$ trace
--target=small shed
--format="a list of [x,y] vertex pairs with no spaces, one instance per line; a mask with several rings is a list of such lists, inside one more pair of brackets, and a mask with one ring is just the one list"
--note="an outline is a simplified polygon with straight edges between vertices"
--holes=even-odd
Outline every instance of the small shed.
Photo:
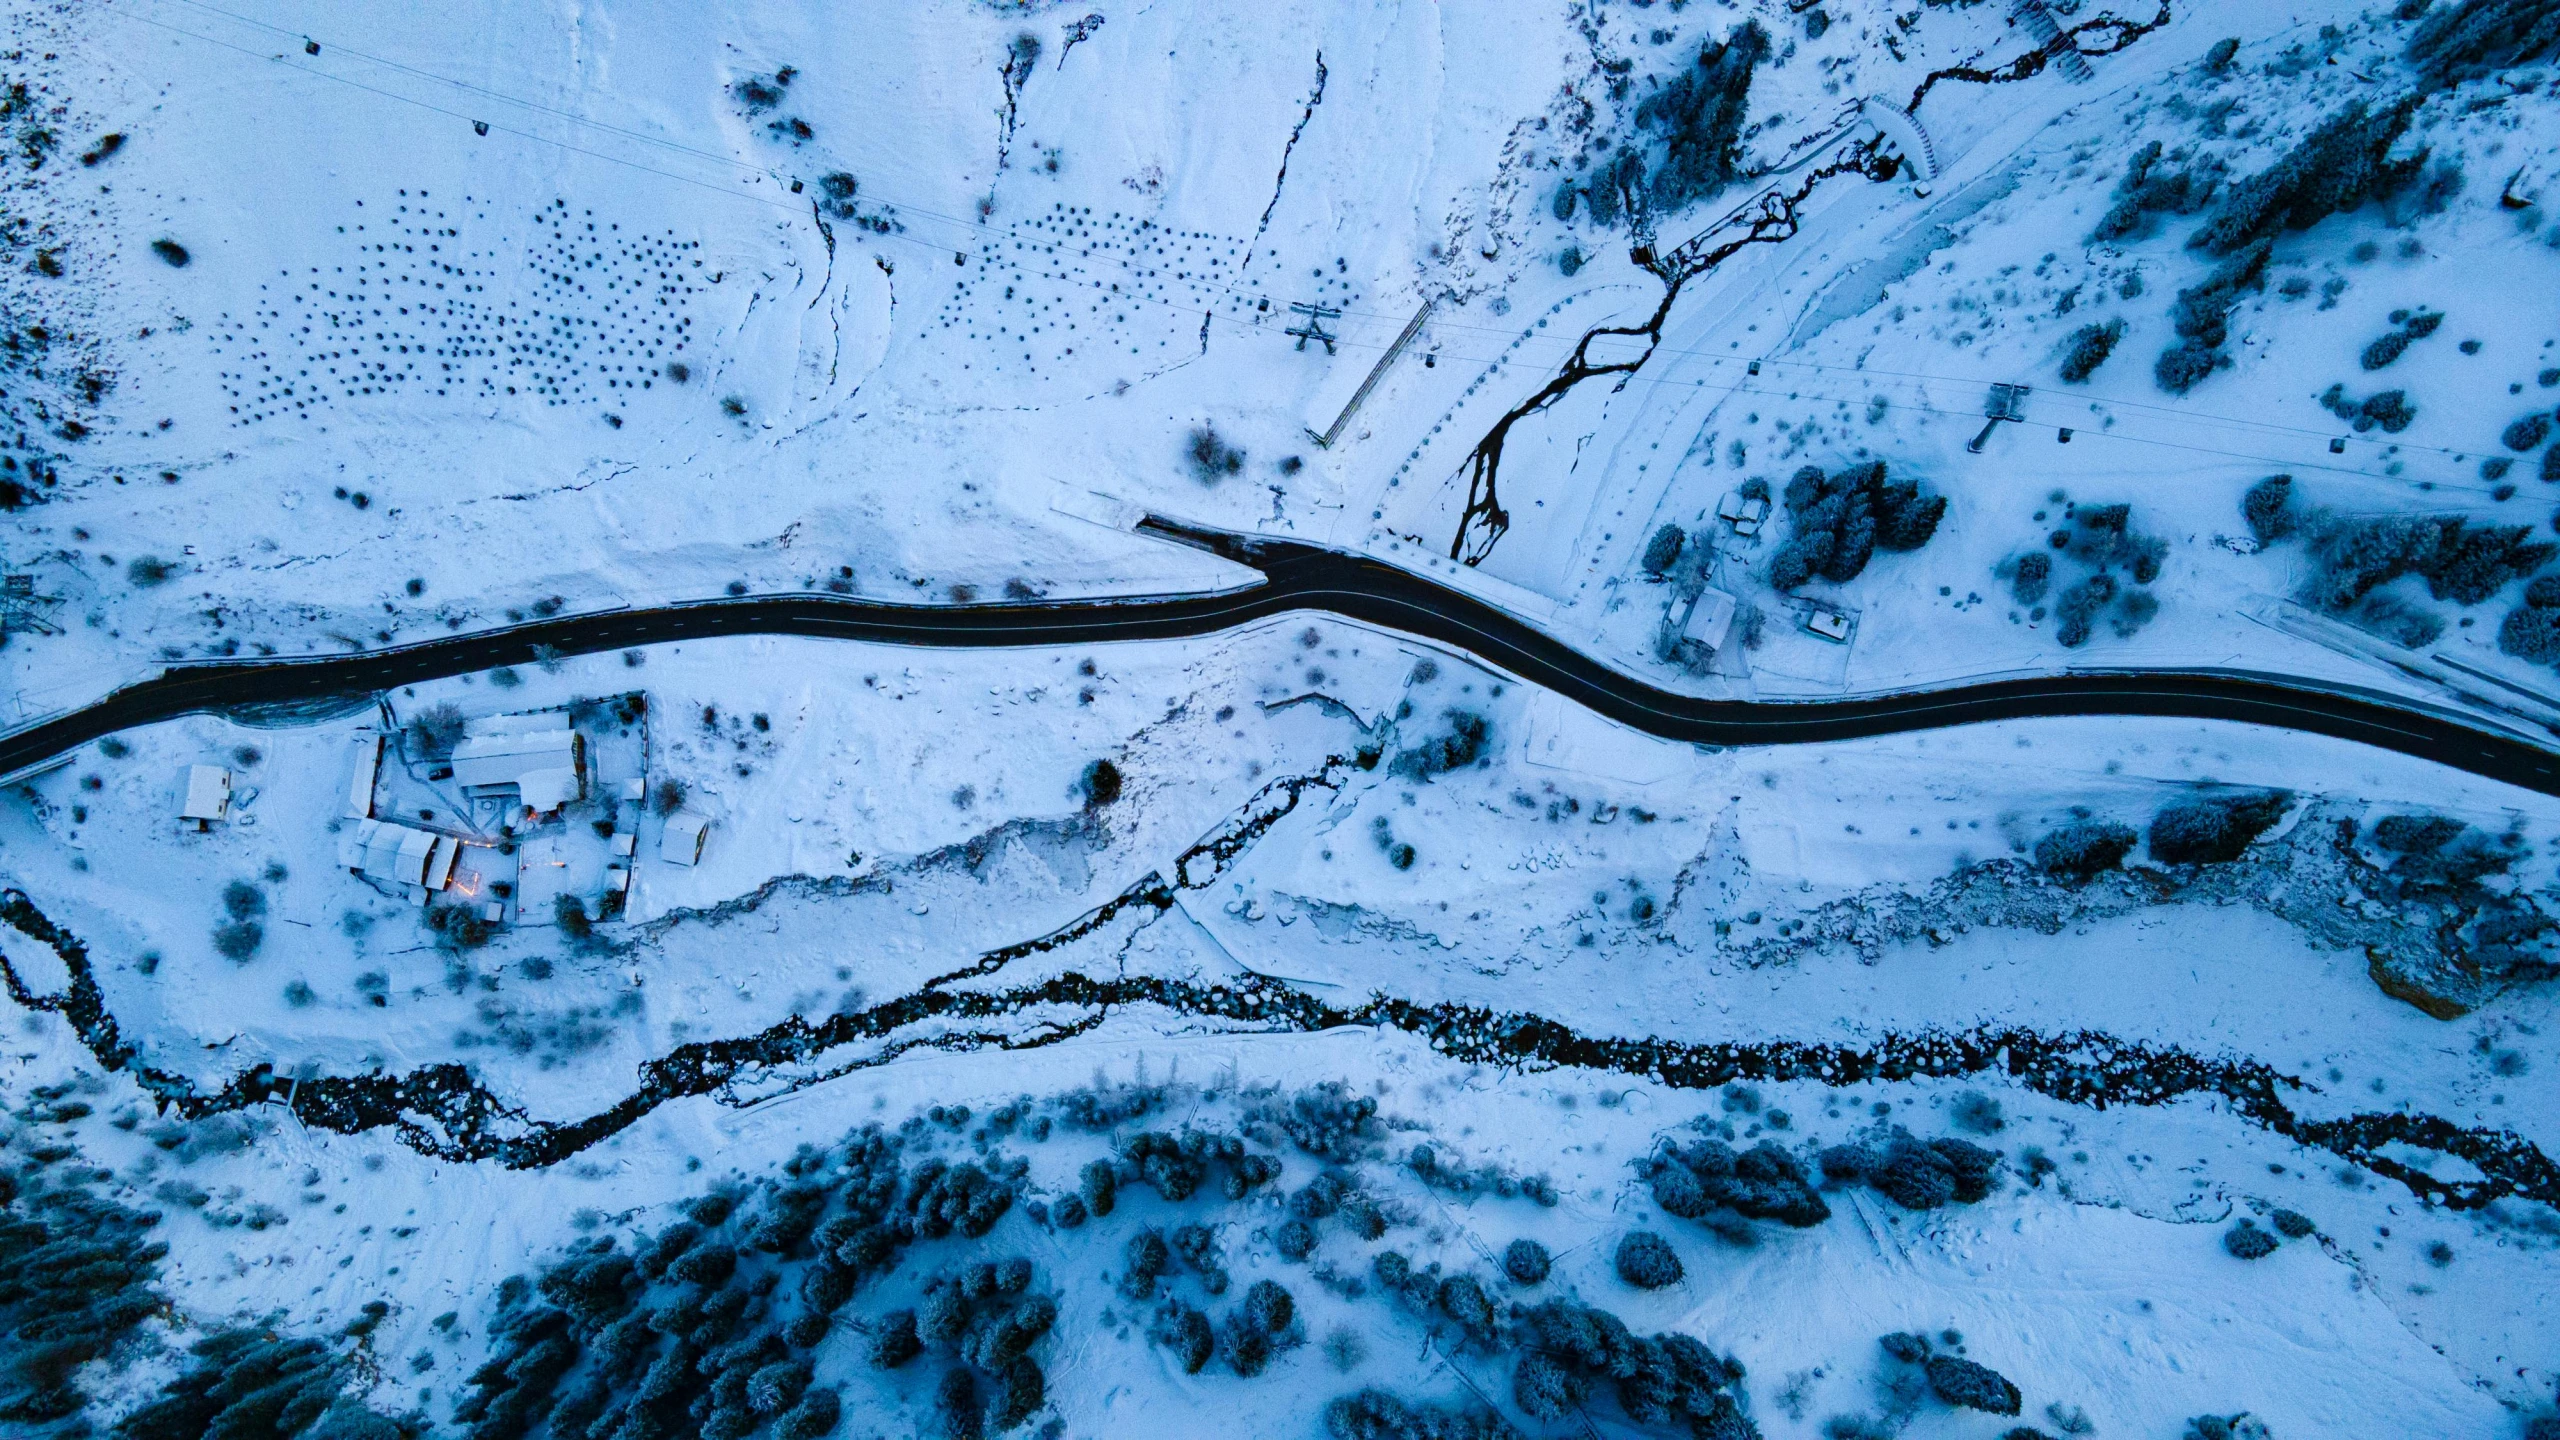
[[1763,526],[1770,510],[1770,500],[1764,495],[1746,495],[1739,489],[1727,492],[1720,500],[1717,509],[1718,516],[1729,524],[1738,535],[1752,536]]
[[383,750],[383,738],[378,732],[366,731],[354,736],[353,747],[354,763],[347,801],[346,818],[359,820],[371,818],[373,811],[373,793]]
[[199,831],[209,828],[210,823],[227,820],[232,794],[232,777],[227,768],[198,764],[189,767],[185,780],[180,819],[193,822]]
[[692,812],[679,810],[667,818],[661,844],[660,858],[670,863],[692,866],[698,863],[706,842],[708,818]]
[[1818,637],[1837,644],[1846,644],[1850,640],[1854,627],[1851,617],[1842,612],[1818,607],[1805,611],[1803,618],[1803,628]]

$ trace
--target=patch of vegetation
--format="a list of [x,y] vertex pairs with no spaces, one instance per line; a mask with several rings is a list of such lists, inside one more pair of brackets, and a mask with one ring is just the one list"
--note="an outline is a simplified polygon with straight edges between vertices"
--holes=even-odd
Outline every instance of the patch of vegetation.
[[1537,1420],[1556,1421],[1585,1408],[1604,1386],[1628,1421],[1642,1427],[1680,1425],[1694,1435],[1720,1440],[1754,1433],[1735,1398],[1745,1370],[1736,1360],[1718,1356],[1696,1339],[1675,1333],[1638,1338],[1617,1316],[1594,1307],[1559,1299],[1525,1311],[1518,1322],[1522,1355],[1514,1367],[1513,1398],[1524,1412]]
[[1739,1154],[1715,1140],[1703,1140],[1684,1145],[1666,1143],[1637,1168],[1649,1181],[1655,1200],[1667,1213],[1689,1220],[1708,1220],[1727,1214],[1749,1220],[1771,1219],[1793,1228],[1810,1228],[1828,1219],[1831,1212],[1796,1159],[1780,1146],[1767,1140]]
[[412,715],[406,727],[409,736],[423,757],[433,760],[449,759],[466,732],[467,721],[460,709],[451,702],[439,702]]
[[2086,880],[2105,871],[2119,867],[2139,838],[2132,827],[2113,822],[2082,818],[2054,828],[2038,839],[2032,851],[2035,866],[2046,873],[2074,880]]
[[2398,328],[2379,337],[2365,348],[2360,357],[2361,369],[2372,371],[2384,368],[2397,360],[2411,343],[2432,334],[2441,324],[2444,317],[2440,312],[2422,311],[2414,313],[2398,310],[2391,318]]
[[[48,1147],[38,1157],[0,1172],[0,1302],[0,1331],[11,1338],[0,1361],[0,1421],[22,1433],[88,1433],[81,1416],[88,1399],[72,1382],[81,1366],[107,1355],[166,1306],[151,1288],[168,1247],[147,1237],[160,1218],[156,1212],[133,1211],[91,1192],[71,1167],[51,1172]],[[35,1090],[39,1101],[60,1100],[62,1092],[48,1086]],[[73,1425],[59,1432],[47,1428],[67,1420]]]
[[2292,507],[2294,478],[2286,473],[2268,477],[2252,485],[2243,495],[2242,512],[2251,533],[2263,546],[2284,538],[2295,531],[2298,519]]
[[2394,144],[2406,130],[2420,99],[2411,95],[2375,112],[2359,100],[2352,101],[2266,170],[2230,186],[2203,225],[2190,237],[2189,246],[2225,256],[2241,252],[2285,229],[2304,230],[2330,215],[2355,209],[2368,200],[2387,197],[2419,172],[2425,162],[2425,151],[2395,163],[2387,157]]
[[1077,787],[1086,811],[1097,811],[1115,803],[1122,794],[1123,778],[1119,769],[1110,759],[1102,758],[1089,763],[1078,778]]
[[1634,1287],[1647,1290],[1659,1289],[1680,1282],[1685,1272],[1677,1253],[1661,1235],[1651,1231],[1639,1230],[1630,1232],[1622,1238],[1613,1253],[1613,1267],[1621,1280]]
[[2412,34],[2404,56],[2429,86],[2444,87],[2541,61],[2560,49],[2560,22],[2556,24],[2550,0],[2461,0],[2428,11]]
[[2155,226],[2156,216],[2167,214],[2187,215],[2199,212],[2212,200],[2223,178],[2218,164],[2209,160],[2192,169],[2167,172],[2160,167],[2164,144],[2154,139],[2133,156],[2118,187],[2116,200],[2089,237],[2094,244],[2147,236]]
[[2303,587],[2306,602],[2329,614],[2346,614],[2377,587],[2408,574],[2425,576],[2431,596],[2466,606],[2482,603],[2513,580],[2534,574],[2560,552],[2552,543],[2532,539],[2528,526],[2473,525],[2461,516],[2337,518],[2321,523],[2310,541],[2313,572]]
[[1836,1184],[1866,1184],[1903,1208],[1916,1211],[1936,1209],[1950,1203],[1977,1203],[1990,1195],[2000,1153],[1951,1136],[1922,1142],[1897,1126],[1881,1144],[1846,1143],[1825,1147],[1817,1158],[1825,1179]]
[[1949,503],[1944,495],[1923,494],[1915,481],[1889,481],[1885,461],[1873,461],[1829,474],[1814,465],[1801,468],[1790,480],[1782,496],[1792,531],[1770,560],[1769,579],[1774,588],[1791,591],[1818,576],[1832,583],[1845,583],[1862,573],[1876,551],[1905,552],[1921,549],[1933,535]]
[[1245,453],[1225,440],[1211,424],[1202,424],[1191,431],[1186,442],[1185,455],[1192,478],[1205,485],[1212,485],[1241,471],[1246,461]]
[[2221,348],[2228,335],[2228,318],[2242,291],[2262,288],[2264,270],[2271,253],[2271,242],[2260,240],[2243,245],[2198,284],[2181,290],[2170,315],[2180,343],[2163,352],[2155,364],[2155,382],[2175,395],[2185,393],[2228,360]]
[[1664,579],[1681,555],[1685,542],[1685,532],[1677,524],[1664,524],[1654,532],[1643,551],[1640,563],[1643,572],[1650,578],[1658,581]]
[[[406,1440],[427,1428],[419,1418],[392,1419],[372,1411],[348,1391],[356,1378],[353,1366],[320,1339],[282,1337],[254,1328],[221,1331],[187,1348],[194,1363],[161,1387],[158,1397],[128,1415],[114,1427],[115,1440],[193,1440],[217,1436],[303,1436],[313,1440]],[[368,1307],[367,1319],[378,1322],[389,1306],[377,1300]]]
[[1670,215],[1721,191],[1739,176],[1739,143],[1753,71],[1771,49],[1769,37],[1756,21],[1745,21],[1726,41],[1704,43],[1695,66],[1675,74],[1638,105],[1633,118],[1637,133],[1651,137],[1659,147],[1641,191],[1627,193],[1656,215]]
[[1423,780],[1485,762],[1490,738],[1490,725],[1481,714],[1451,708],[1443,713],[1444,729],[1396,755],[1390,765],[1392,773],[1414,780]]
[[2320,403],[2360,433],[2367,432],[2378,426],[2387,433],[2398,433],[2414,422],[2418,412],[2403,390],[2395,389],[2378,392],[2359,401],[2346,395],[2343,383],[2333,385],[2318,398]]
[[2060,368],[2061,379],[2069,383],[2083,383],[2108,359],[2125,332],[2124,320],[2118,318],[2083,326],[2074,333],[2067,345],[2064,359]]
[[2163,864],[2190,865],[2225,863],[2239,859],[2251,843],[2275,825],[2291,806],[2292,796],[2285,791],[2267,791],[2217,795],[2202,795],[2170,804],[2155,814],[2148,831],[2148,848],[2153,859]]

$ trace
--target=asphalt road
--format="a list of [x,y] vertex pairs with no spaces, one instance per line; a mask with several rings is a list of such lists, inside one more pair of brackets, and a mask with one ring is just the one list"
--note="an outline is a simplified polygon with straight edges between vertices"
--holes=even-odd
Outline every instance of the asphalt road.
[[2461,716],[2380,692],[2230,671],[2159,671],[2038,676],[1842,700],[1790,702],[1715,700],[1676,695],[1619,672],[1485,603],[1389,564],[1310,546],[1192,531],[1150,520],[1154,533],[1206,547],[1261,572],[1264,583],[1229,592],[1147,599],[914,606],[819,594],[743,597],[580,615],[342,656],[182,663],[87,706],[0,737],[0,774],[9,774],[120,730],[205,711],[277,713],[496,666],[694,639],[776,634],[943,648],[1045,648],[1207,636],[1288,612],[1322,612],[1436,641],[1632,727],[1665,739],[1733,746],[1835,741],[2003,720],[2081,716],[2142,716],[2229,721],[2314,733],[2402,753],[2542,793],[2560,795],[2560,753]]

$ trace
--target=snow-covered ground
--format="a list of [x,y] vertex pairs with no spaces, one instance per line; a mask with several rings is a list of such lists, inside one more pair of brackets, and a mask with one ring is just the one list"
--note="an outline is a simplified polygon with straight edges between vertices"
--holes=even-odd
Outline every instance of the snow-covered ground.
[[[1746,751],[1658,742],[1438,647],[1309,612],[1189,641],[970,652],[781,638],[697,640],[421,681],[324,720],[188,717],[100,740],[0,794],[0,943],[11,991],[0,1206],[38,1226],[80,1192],[160,1213],[122,1318],[67,1362],[39,1329],[0,1342],[0,1426],[112,1428],[188,1370],[188,1345],[244,1325],[320,1346],[327,1392],[287,1434],[593,1435],[577,1404],[701,1393],[691,1434],[954,1434],[937,1385],[1021,1378],[978,1339],[884,1370],[865,1357],[943,1268],[1019,1255],[1057,1305],[1024,1434],[1355,1436],[1327,1406],[1369,1386],[1539,1435],[1690,1433],[1597,1389],[1561,1418],[1527,1397],[1533,1305],[1569,1297],[1739,1360],[1738,1411],[1764,1436],[2164,1435],[2246,1411],[2269,1434],[2512,1434],[2553,1405],[2553,890],[2560,826],[2553,799],[2334,740],[2200,721],[2065,719]],[[1658,685],[1777,700],[2089,666],[2251,669],[2560,721],[2560,681],[2496,640],[2525,574],[2464,605],[2407,573],[2377,593],[2444,626],[2411,648],[2303,606],[2311,546],[2251,539],[2242,492],[2288,473],[2297,516],[2461,516],[2547,535],[2545,439],[2509,427],[2560,402],[2545,189],[2560,115],[2540,64],[2431,93],[2390,154],[2428,160],[2395,196],[2279,232],[2211,373],[2181,395],[2156,384],[2200,211],[2091,239],[2143,147],[2230,192],[2344,109],[2408,91],[2407,20],[2341,3],[2051,9],[2095,57],[1983,83],[2033,45],[2007,5],[1588,0],[1494,16],[1449,6],[266,6],[17,7],[0,102],[12,150],[0,529],[12,590],[0,686],[12,722],[83,703],[175,659],[342,653],[607,607],[803,590],[936,605],[1230,588],[1234,566],[1129,530],[1141,512],[1330,544],[1437,574]],[[686,1304],[733,1304],[724,1333],[636,1279],[623,1297],[701,1366],[613,1372],[600,1333],[520,1367],[558,1290],[501,1287],[601,1252],[643,1253],[706,1193],[761,1219],[816,1184],[829,1213],[873,1124],[915,1165],[973,1160],[1013,1198],[985,1234],[903,1235],[834,1315],[802,1282],[860,1249],[850,1228],[748,1245]],[[1789,515],[1746,538],[1716,518],[1728,490],[1874,460],[1950,502],[1928,544],[1798,596],[1852,618],[1846,647],[1805,635],[1768,575]],[[1578,190],[1645,134],[1642,105],[1750,20],[1770,37],[1734,129],[1739,180],[1635,234]],[[512,833],[452,776],[440,725],[556,713],[585,735],[585,795]],[[1666,1210],[1647,1157],[1705,1136],[1786,1150],[1830,1208],[1818,1225]],[[2061,645],[2057,595],[2091,568],[2071,530],[2109,504],[2157,545],[2156,612]],[[1898,1133],[1999,1151],[1981,1199],[1915,1210],[1817,1157]],[[425,893],[344,864],[363,813],[464,840],[462,884]],[[1148,1167],[1143,1130],[1233,1137],[1277,1175],[1187,1194]],[[1878,133],[1850,109],[1915,96],[1939,174],[1812,174]],[[1952,1407],[1878,1341],[1908,1331],[2015,1382],[2016,1418]],[[1760,643],[1666,662],[1659,629],[1706,582],[1764,613]],[[1796,198],[1791,232],[1666,283],[1663,259],[1769,188]],[[2238,798],[2279,817],[2212,864],[2164,861],[2178,807]],[[1295,1297],[1260,1371],[1233,1327],[1256,1280]],[[1667,1236],[1685,1277],[1639,1290],[1612,1257],[1633,1230]],[[177,815],[191,765],[230,773],[229,812],[202,830]],[[1135,1299],[1128,1245],[1215,1242]],[[1161,1337],[1186,1305],[1227,1327],[1205,1369]],[[2058,373],[2078,333],[2121,319],[2115,352],[2082,382]],[[1289,1126],[1350,1096],[1378,1107],[1338,1145]],[[1492,1296],[1394,1294],[1383,1253]],[[2405,428],[2354,430],[2339,406],[2399,389]],[[1496,433],[1502,529],[1469,501]],[[2033,388],[1973,452],[1992,382]],[[2422,313],[2443,317],[2372,371],[2365,348]],[[1116,1157],[1117,1211],[1064,1208]],[[1641,559],[1665,524],[1691,535],[1666,580]],[[1515,1239],[1553,1252],[1548,1279],[1506,1275]],[[2012,593],[2025,554],[2051,556],[2051,595]],[[1576,355],[1604,372],[1530,405]],[[2085,877],[2067,844],[2122,839]],[[1320,1174],[1366,1198],[1326,1215]]]

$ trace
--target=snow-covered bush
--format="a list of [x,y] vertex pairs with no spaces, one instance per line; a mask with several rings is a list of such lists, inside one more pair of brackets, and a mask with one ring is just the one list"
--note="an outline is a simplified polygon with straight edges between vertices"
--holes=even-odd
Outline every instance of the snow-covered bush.
[[1739,1363],[1718,1356],[1698,1340],[1678,1333],[1638,1338],[1612,1313],[1561,1299],[1516,1313],[1522,1354],[1514,1369],[1513,1397],[1533,1418],[1556,1419],[1587,1403],[1604,1379],[1627,1418],[1640,1426],[1683,1424],[1692,1434],[1723,1440],[1752,1433],[1733,1395],[1744,1373]]
[[2013,597],[2021,605],[2036,605],[2047,594],[2052,572],[2051,558],[2043,551],[2031,551],[2007,563],[2003,568],[2007,570]]
[[1765,1141],[1739,1155],[1716,1140],[1703,1140],[1684,1146],[1667,1144],[1642,1164],[1658,1203],[1671,1215],[1698,1220],[1719,1209],[1750,1219],[1774,1219],[1795,1228],[1811,1227],[1829,1218],[1830,1208],[1812,1189],[1809,1178],[1795,1158],[1775,1143]]
[[1079,779],[1077,788],[1087,811],[1102,809],[1114,803],[1122,794],[1123,778],[1117,766],[1110,759],[1096,759],[1086,766]]
[[2378,338],[2367,346],[2360,356],[2360,367],[2368,371],[2378,370],[2396,361],[2410,344],[2433,333],[2441,324],[2444,317],[2441,312],[2423,311],[2415,313],[2395,311],[2390,320],[2401,327]]
[[1212,485],[1242,470],[1246,457],[1241,449],[1228,443],[1211,424],[1205,423],[1192,429],[1186,441],[1185,456],[1192,478],[1205,485]]
[[1657,580],[1665,578],[1674,562],[1680,557],[1685,541],[1685,532],[1677,524],[1665,524],[1657,529],[1648,542],[1641,559],[1641,567],[1646,575]]
[[1410,779],[1425,780],[1479,763],[1486,757],[1490,731],[1486,718],[1475,712],[1453,709],[1443,712],[1444,730],[1397,754],[1390,767],[1393,773]]
[[1506,1275],[1516,1283],[1525,1286],[1534,1286],[1544,1282],[1552,1269],[1552,1260],[1546,1246],[1533,1239],[1521,1238],[1511,1242],[1504,1251],[1503,1266]]
[[1684,1269],[1677,1254],[1663,1237],[1652,1231],[1632,1231],[1622,1238],[1613,1253],[1613,1265],[1621,1280],[1640,1289],[1659,1289],[1676,1283],[1683,1277]]
[[2257,1227],[2254,1221],[2243,1216],[2222,1235],[2222,1244],[2225,1250],[2235,1258],[2243,1260],[2253,1260],[2265,1257],[2277,1250],[2279,1242],[2275,1236]]
[[2038,839],[2033,850],[2034,863],[2040,871],[2074,880],[2085,880],[2118,866],[2139,838],[2131,827],[2115,822],[2085,819],[2061,824]]
[[1323,1412],[1326,1432],[1334,1440],[1516,1440],[1517,1432],[1497,1415],[1479,1404],[1461,1408],[1443,1409],[1410,1403],[1384,1390],[1370,1388],[1330,1401]]
[[2022,1409],[2022,1396],[2017,1386],[1989,1367],[1957,1355],[1932,1355],[1923,1364],[1931,1391],[1948,1405],[2002,1415],[2017,1416]]
[[2181,290],[2170,316],[2180,341],[2162,354],[2155,365],[2155,381],[2172,394],[2183,394],[2225,361],[2221,347],[2228,335],[2228,317],[2243,290],[2260,288],[2271,251],[2271,243],[2261,240],[2243,245],[2198,284]]
[[[2194,214],[2210,202],[2221,181],[2219,166],[2209,161],[2189,170],[2167,173],[2157,169],[2163,150],[2162,142],[2154,139],[2133,156],[2118,187],[2116,200],[2089,237],[2093,243],[2110,242],[2146,234],[2151,230],[2154,216],[2165,214]],[[2085,378],[2087,371],[2074,376],[2066,363],[2063,377],[2075,381]]]
[[1186,1374],[1198,1374],[1216,1353],[1217,1335],[1206,1313],[1180,1302],[1170,1302],[1159,1311],[1149,1331],[1149,1339],[1173,1352],[1175,1359]]
[[2083,383],[2109,357],[2126,330],[2123,320],[2119,318],[2083,326],[2069,340],[2060,369],[2061,378],[2068,383]]
[[2185,1440],[2270,1440],[2271,1433],[2265,1423],[2244,1412],[2226,1417],[2212,1415],[2193,1417],[2189,1420]]
[[2118,588],[2113,575],[2102,572],[2087,577],[2064,590],[2056,601],[2057,641],[2067,647],[2076,647],[2090,638],[2096,621],[2116,595]]
[[2006,1123],[2000,1102],[1995,1098],[1978,1091],[1968,1090],[1959,1094],[1950,1108],[1950,1121],[1958,1128],[1970,1133],[1988,1135],[2005,1129]]
[[2243,496],[2242,512],[2252,534],[2262,545],[2270,544],[2291,534],[2297,526],[2297,518],[2292,508],[2294,478],[2287,473],[2267,477],[2250,486]]
[[2291,805],[2291,796],[2281,790],[2224,795],[2206,795],[2174,802],[2155,814],[2148,831],[2148,847],[2152,858],[2162,863],[2182,865],[2225,863],[2238,859],[2251,843],[2277,822]]

